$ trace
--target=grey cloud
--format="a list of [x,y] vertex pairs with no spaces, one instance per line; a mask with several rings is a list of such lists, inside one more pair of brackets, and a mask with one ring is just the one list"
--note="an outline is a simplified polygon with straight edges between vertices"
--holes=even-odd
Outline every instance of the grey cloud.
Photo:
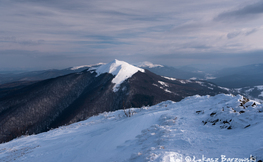
[[[221,11],[227,7],[233,8],[234,6],[238,6],[240,2],[235,0],[223,1],[218,1],[202,0],[195,2],[189,0],[181,1],[168,0],[164,2],[157,0],[143,0],[125,1],[113,0],[110,2],[107,0],[100,0],[96,1],[88,0],[78,0],[74,1],[66,0],[20,0],[16,1],[0,1],[0,15],[5,15],[0,18],[1,25],[0,32],[0,60],[8,59],[11,62],[5,66],[25,65],[31,60],[39,61],[42,65],[50,66],[57,65],[51,59],[59,60],[59,57],[63,58],[59,63],[61,66],[72,65],[70,62],[74,60],[74,65],[109,61],[114,58],[121,59],[129,58],[129,60],[140,59],[147,60],[159,56],[160,61],[171,61],[181,57],[184,64],[191,62],[190,56],[197,61],[202,61],[197,58],[205,60],[211,56],[211,60],[215,55],[205,57],[199,52],[210,53],[222,53],[231,52],[236,53],[240,50],[252,51],[255,46],[249,45],[240,37],[250,35],[258,31],[259,24],[253,24],[241,23],[237,26],[230,23],[225,24],[212,20],[217,11]],[[257,42],[260,35],[248,43]],[[14,63],[14,58],[19,58],[21,62]],[[233,37],[235,42],[239,46],[231,45]],[[10,52],[1,53],[6,50],[13,50]],[[250,30],[241,31],[247,28]],[[5,64],[0,64],[0,68]],[[175,55],[179,53],[183,55]]]
[[175,32],[181,33],[184,32],[195,32],[196,30],[200,30],[205,28],[206,27],[204,23],[198,22],[191,22],[189,23],[183,24],[175,27],[170,31]]
[[239,9],[230,11],[224,12],[220,14],[216,17],[215,16],[214,20],[219,21],[231,21],[235,20],[237,21],[248,20],[256,18],[261,14],[263,13],[263,2],[261,1],[256,2],[258,3],[251,4]]
[[26,45],[39,45],[45,43],[45,40],[18,40],[16,37],[12,36],[10,37],[4,37],[1,39],[0,37],[0,42],[15,43],[15,44]]
[[256,28],[254,29],[253,29],[249,31],[248,31],[244,34],[247,36],[256,32],[260,29]]
[[15,42],[16,41],[16,37],[12,36],[8,36],[6,37],[2,37],[0,40],[2,39],[2,41],[11,41]]
[[22,4],[38,6],[46,6],[54,8],[58,8],[66,10],[73,10],[86,8],[87,9],[91,9],[95,7],[95,6],[91,5],[93,4],[92,1],[85,1],[79,0],[75,1],[67,0],[19,0],[18,3]]
[[29,40],[23,40],[21,41],[16,41],[16,43],[24,45],[39,45],[44,43],[46,41],[42,40],[36,40],[38,41]]
[[243,30],[239,31],[236,31],[228,33],[227,36],[228,39],[232,39],[237,37],[240,36],[247,36],[252,34],[258,31],[259,29],[260,28],[255,28],[253,29],[247,30],[241,31]]
[[227,34],[227,38],[230,39],[234,38],[241,34],[241,32],[232,32]]
[[187,48],[200,49],[210,49],[213,47],[208,45],[209,44],[205,44],[200,42],[188,42],[190,43],[185,43],[183,46],[183,48]]

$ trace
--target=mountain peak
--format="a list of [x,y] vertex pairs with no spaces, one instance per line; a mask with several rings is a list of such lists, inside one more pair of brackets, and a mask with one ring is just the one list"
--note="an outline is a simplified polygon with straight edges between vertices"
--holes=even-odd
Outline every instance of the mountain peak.
[[127,79],[131,77],[131,76],[139,71],[144,72],[144,69],[139,68],[127,63],[127,62],[116,60],[118,59],[116,59],[106,64],[101,66],[96,69],[97,75],[98,76],[101,74],[106,73],[110,73],[115,76],[113,80],[112,79],[112,83],[115,83],[115,87],[114,85],[113,90],[114,92],[118,91],[119,87],[120,84]]

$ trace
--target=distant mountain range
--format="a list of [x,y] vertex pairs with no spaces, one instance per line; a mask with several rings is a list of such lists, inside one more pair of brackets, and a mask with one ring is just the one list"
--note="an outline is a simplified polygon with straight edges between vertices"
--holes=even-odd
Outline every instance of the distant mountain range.
[[145,61],[146,62],[143,62],[135,64],[134,65],[148,70],[158,75],[170,77],[181,79],[204,79],[206,78],[206,74],[203,72],[193,68],[177,68],[169,66],[156,64],[153,64],[149,62]]
[[[144,61],[146,62],[142,62],[133,64],[133,65],[141,68],[146,69],[158,75],[180,79],[195,80],[206,80],[214,83],[220,86],[230,88],[240,88],[244,87],[251,86],[263,85],[263,64],[257,64],[238,67],[232,68],[228,68],[216,71],[209,73],[202,71],[193,67],[186,66],[182,67],[177,67],[177,68],[169,66],[157,64],[154,64],[150,62]],[[46,79],[53,78],[64,75],[72,73],[80,72],[86,69],[93,67],[97,67],[104,64],[100,63],[95,65],[85,65],[68,68],[60,70],[55,69],[38,71],[27,72],[19,73],[0,73],[0,88],[2,84],[14,82],[19,82],[20,86],[22,83],[27,84],[33,81],[38,81]],[[18,84],[16,83],[12,83],[10,86]]]
[[263,64],[255,64],[253,65],[249,65],[240,67],[221,69],[223,70],[218,71],[214,74],[213,75],[217,78],[213,79],[208,80],[222,86],[230,88],[239,88],[243,87],[252,86],[263,85]]
[[184,79],[203,80],[207,80],[216,84],[223,87],[232,88],[240,88],[244,87],[251,86],[263,85],[263,64],[257,64],[238,67],[228,68],[216,71],[210,74],[204,72],[194,68],[190,67],[188,67],[176,68],[163,65],[157,65],[147,62],[143,62],[139,64],[136,66],[144,68],[152,72],[162,76],[166,76],[171,77]]
[[[111,111],[133,107],[139,107],[156,104],[166,100],[179,101],[188,96],[197,95],[215,95],[221,93],[230,93],[227,89],[219,87],[212,83],[204,81],[192,81],[159,76],[145,69],[139,68],[122,61],[114,60],[112,62],[98,66],[82,67],[68,69],[64,71],[66,75],[62,75],[62,71],[50,72],[48,76],[53,78],[45,79],[38,81],[27,81],[4,84],[0,86],[0,142],[4,142],[25,134],[30,134],[43,132],[59,126],[70,124],[90,117],[106,111]],[[42,72],[39,76],[45,76]]]
[[88,68],[92,67],[96,67],[101,65],[104,63],[98,63],[100,64],[90,65],[85,65],[73,67],[68,68],[59,70],[57,69],[53,69],[37,71],[33,71],[16,73],[9,72],[11,73],[4,72],[6,73],[0,73],[0,85],[5,83],[16,82],[17,82],[36,81],[41,80],[53,78],[60,76],[65,75],[72,73],[80,72]]

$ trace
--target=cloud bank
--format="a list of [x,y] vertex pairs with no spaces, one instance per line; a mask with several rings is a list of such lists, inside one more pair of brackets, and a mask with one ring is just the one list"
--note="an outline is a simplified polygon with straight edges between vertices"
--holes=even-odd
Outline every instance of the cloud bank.
[[[0,31],[0,68],[56,68],[100,62],[108,62],[115,58],[131,62],[141,61],[146,60],[164,64],[175,65],[173,64],[183,65],[196,63],[205,64],[220,58],[224,59],[220,65],[226,66],[227,59],[241,55],[240,60],[232,64],[239,65],[241,61],[243,64],[256,63],[260,62],[258,58],[250,59],[253,53],[263,50],[262,37],[263,39],[262,22],[263,5],[262,1],[234,0],[211,1],[207,0],[193,1],[188,0],[182,1],[167,0],[167,1],[152,0],[138,1],[140,0],[129,1],[111,0],[113,1],[100,0],[96,1],[84,0],[68,1],[70,0],[27,0],[11,1],[5,0],[0,2],[0,14],[5,16],[0,17],[1,26]],[[36,65],[32,62],[38,62]]]

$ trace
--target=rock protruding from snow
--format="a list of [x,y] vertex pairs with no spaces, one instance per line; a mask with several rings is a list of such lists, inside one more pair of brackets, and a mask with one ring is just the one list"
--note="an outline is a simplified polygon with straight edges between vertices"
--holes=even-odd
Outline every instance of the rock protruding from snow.
[[115,60],[107,64],[103,65],[96,69],[97,75],[98,76],[101,74],[106,73],[110,73],[115,76],[113,80],[111,82],[115,84],[112,91],[117,92],[121,83],[132,76],[133,75],[139,71],[144,72],[144,69],[139,68],[129,64],[127,62],[121,61],[115,59]]

